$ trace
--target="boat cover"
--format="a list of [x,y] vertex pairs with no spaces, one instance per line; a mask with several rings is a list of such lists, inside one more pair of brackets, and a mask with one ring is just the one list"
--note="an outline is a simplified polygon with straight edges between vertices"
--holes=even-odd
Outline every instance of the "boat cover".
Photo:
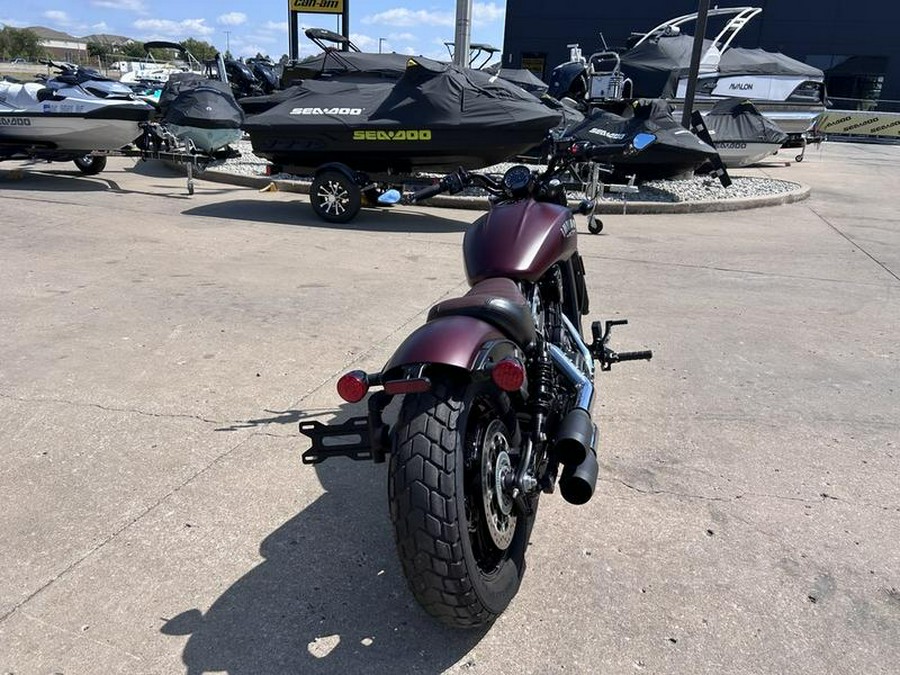
[[717,102],[705,117],[706,125],[710,130],[716,143],[731,142],[776,143],[780,145],[787,141],[788,137],[776,124],[761,114],[750,101],[734,98],[730,98]]
[[380,53],[329,51],[296,65],[291,70],[292,77],[305,79],[309,78],[326,79],[330,77],[357,76],[365,78],[395,80],[403,75],[410,57],[406,55],[394,53]]
[[163,122],[176,125],[209,129],[239,129],[244,121],[244,114],[234,97],[229,84],[216,80],[211,80],[195,73],[178,73],[170,76],[161,93],[159,103]]
[[656,142],[647,149],[634,155],[618,157],[610,161],[613,165],[628,165],[642,178],[659,178],[677,175],[696,168],[717,155],[717,151],[678,123],[672,115],[670,105],[665,100],[653,99],[633,102],[631,116],[622,116],[599,109],[585,118],[584,122],[572,130],[571,137],[580,140],[587,140],[598,145],[617,145],[626,144],[640,132],[651,133],[656,136]]
[[528,69],[522,69],[504,68],[498,63],[484,69],[484,71],[500,77],[519,86],[538,97],[540,97],[548,91],[548,85],[544,82]]
[[[250,133],[255,151],[277,154],[307,155],[306,162],[313,162],[330,150],[334,159],[368,170],[379,170],[382,156],[385,162],[413,158],[412,166],[426,166],[429,157],[455,157],[472,168],[493,163],[538,144],[560,120],[560,114],[543,105],[532,95],[504,80],[485,73],[419,57],[410,59],[402,77],[396,81],[309,80],[292,88],[290,97],[265,112],[249,116],[243,128]],[[390,167],[408,166],[408,162],[400,161]]]
[[[635,97],[651,97],[674,98],[679,80],[689,75],[694,36],[682,34],[646,41],[621,55],[621,69],[624,75],[632,79]],[[720,59],[718,70],[721,75],[755,74],[801,76],[820,81],[825,76],[821,70],[777,52],[771,52],[761,49],[731,48],[725,50]],[[703,48],[705,54],[713,42],[705,38]]]

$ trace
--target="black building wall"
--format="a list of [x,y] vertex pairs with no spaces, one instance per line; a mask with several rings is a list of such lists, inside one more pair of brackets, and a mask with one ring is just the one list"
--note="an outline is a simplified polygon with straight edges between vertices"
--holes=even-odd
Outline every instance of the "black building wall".
[[[822,69],[829,75],[829,94],[864,99],[865,76],[883,77],[881,99],[900,100],[900,2],[884,0],[753,0],[749,3],[764,10],[739,33],[733,45],[747,47],[758,47],[781,52]],[[631,32],[645,32],[668,19],[697,11],[697,0],[636,0],[612,3],[599,0],[570,0],[565,3],[530,0],[507,0],[503,63],[511,67],[534,65],[543,56],[545,81],[554,66],[569,59],[568,43],[579,43],[585,56],[602,49],[601,31],[609,47],[622,47]],[[713,2],[720,7],[747,6],[739,2]],[[722,19],[710,19],[709,37],[714,28],[722,25]],[[685,32],[693,33],[693,25],[688,25]]]

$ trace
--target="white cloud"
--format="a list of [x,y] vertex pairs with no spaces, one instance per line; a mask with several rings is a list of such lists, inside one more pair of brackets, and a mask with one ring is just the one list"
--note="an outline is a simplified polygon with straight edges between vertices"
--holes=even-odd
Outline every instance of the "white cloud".
[[231,12],[219,16],[217,20],[221,24],[232,26],[240,25],[246,22],[247,18],[246,14],[239,12]]
[[405,27],[426,25],[437,26],[455,26],[455,15],[449,12],[418,10],[411,10],[404,8],[394,8],[370,16],[364,17],[361,23],[368,24],[386,24]]
[[239,57],[254,57],[258,53],[267,54],[267,49],[257,44],[249,43],[235,47],[233,54]]
[[480,25],[505,19],[506,10],[504,5],[498,5],[494,3],[481,3],[475,2],[473,5],[473,24]]
[[378,45],[378,39],[366,35],[357,33],[351,33],[350,38],[362,51],[377,51]]
[[[385,24],[403,27],[420,26],[424,25],[450,27],[456,24],[455,13],[444,11],[412,10],[404,8],[393,8],[382,12],[364,17],[361,21],[366,24]],[[505,5],[492,2],[485,3],[475,2],[473,6],[472,20],[474,25],[483,25],[505,19]]]
[[51,21],[58,23],[65,23],[69,21],[69,18],[66,12],[58,10],[50,10],[43,12],[43,17]]
[[139,13],[144,13],[147,11],[143,0],[91,0],[91,5],[108,9],[132,11]]
[[98,33],[103,33],[109,30],[109,25],[104,21],[91,25],[90,28],[94,31]]
[[286,35],[288,30],[288,21],[267,21],[262,25],[262,29],[268,31],[278,31]]
[[400,42],[401,41],[416,41],[416,36],[412,34],[407,32],[401,33],[388,33],[388,39]]
[[202,36],[208,36],[216,32],[214,28],[205,25],[205,19],[187,19],[180,21],[176,21],[164,19],[139,19],[133,23],[134,27],[153,37],[184,38]]

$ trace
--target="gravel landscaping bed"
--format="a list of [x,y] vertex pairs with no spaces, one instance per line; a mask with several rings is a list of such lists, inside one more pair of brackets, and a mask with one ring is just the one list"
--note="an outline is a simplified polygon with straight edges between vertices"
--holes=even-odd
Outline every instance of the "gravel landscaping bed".
[[[776,196],[794,191],[802,187],[799,183],[782,180],[743,176],[732,176],[732,186],[723,189],[718,179],[708,176],[697,176],[690,179],[649,181],[637,186],[637,191],[624,195],[616,191],[604,193],[601,201],[620,204],[624,197],[628,203],[669,203],[702,202]],[[274,180],[295,180],[301,182],[311,182],[311,177],[288,174],[266,175],[267,161],[254,155],[249,141],[243,140],[235,146],[242,156],[211,165],[215,170],[248,177],[268,178]],[[478,170],[482,172],[501,175],[513,163],[504,163]],[[463,191],[462,196],[476,197],[484,195],[483,191],[475,188]],[[421,174],[422,183],[426,183],[440,174]],[[569,195],[573,199],[578,199],[583,195],[577,190],[572,190]]]

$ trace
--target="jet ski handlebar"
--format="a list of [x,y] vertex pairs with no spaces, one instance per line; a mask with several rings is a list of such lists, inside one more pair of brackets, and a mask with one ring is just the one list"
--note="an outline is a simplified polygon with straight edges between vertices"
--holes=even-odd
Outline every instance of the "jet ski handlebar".
[[637,134],[629,142],[610,144],[598,144],[584,140],[558,142],[555,154],[557,159],[568,159],[576,161],[589,161],[608,160],[616,157],[632,155],[642,151],[657,141],[656,135],[642,132]]

